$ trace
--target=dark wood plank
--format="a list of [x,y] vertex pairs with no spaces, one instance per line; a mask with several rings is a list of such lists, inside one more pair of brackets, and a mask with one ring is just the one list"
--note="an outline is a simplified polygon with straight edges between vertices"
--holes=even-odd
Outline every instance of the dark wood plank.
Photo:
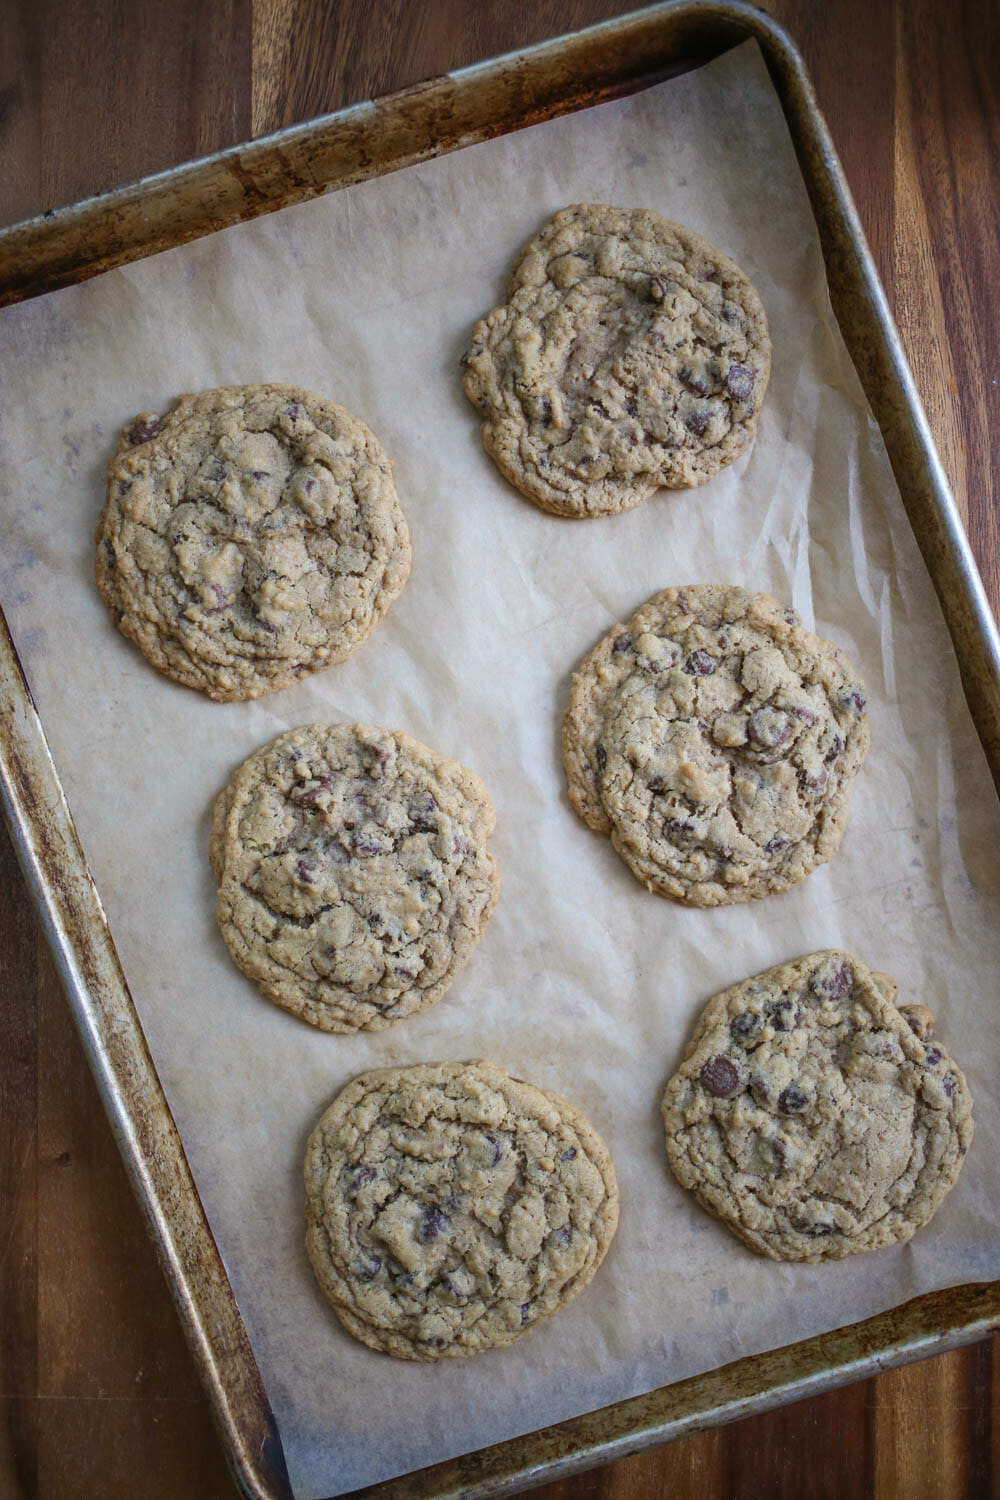
[[[233,1493],[188,1356],[5,837],[0,833],[0,1294],[5,1312],[0,1340],[4,1434],[0,1449],[0,1494],[29,1497],[231,1497]],[[365,0],[133,0],[0,0],[0,223],[242,139],[631,8],[630,0],[497,0],[367,4]],[[1000,280],[1000,173],[1000,11],[991,0],[874,0],[766,0],[765,8],[790,29],[803,51],[836,140],[996,609],[1000,601],[998,453],[988,439],[998,426],[1000,319],[992,289]],[[1000,1497],[992,1396],[1000,1352],[999,1338],[720,1430],[705,1433],[537,1491],[548,1500],[641,1500],[662,1494],[789,1497]]]

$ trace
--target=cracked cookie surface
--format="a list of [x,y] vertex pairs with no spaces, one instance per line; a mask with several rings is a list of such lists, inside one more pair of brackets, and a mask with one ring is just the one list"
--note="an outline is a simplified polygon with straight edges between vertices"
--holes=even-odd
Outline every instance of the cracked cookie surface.
[[648,889],[688,905],[709,906],[749,900],[789,888],[835,854],[844,832],[853,782],[870,744],[863,684],[841,650],[802,628],[795,613],[768,596],[715,584],[665,590],[648,601],[626,625],[616,625],[575,672],[563,726],[563,751],[572,805],[591,828],[610,835],[619,854]]
[[255,698],[341,660],[361,644],[404,586],[410,571],[410,541],[386,455],[374,434],[355,416],[313,393],[292,386],[266,385],[222,388],[183,397],[167,415],[140,414],[126,429],[108,472],[107,498],[96,533],[96,583],[118,626],[165,675],[221,701]]
[[514,1078],[488,1061],[431,1064],[365,1073],[344,1089],[320,1120],[308,1143],[305,1166],[307,1249],[321,1287],[350,1334],[374,1348],[405,1359],[432,1360],[507,1345],[568,1302],[591,1281],[614,1235],[618,1216],[618,1189],[608,1150],[583,1115],[563,1099]]
[[507,301],[478,323],[465,358],[464,390],[483,416],[482,443],[508,480],[541,508],[561,515],[583,517],[629,510],[658,488],[699,486],[741,455],[751,442],[770,374],[770,344],[765,313],[757,292],[734,262],[697,234],[650,211],[581,203],[559,212],[527,245],[512,272]]
[[250,756],[216,800],[209,857],[219,883],[217,920],[236,965],[274,1002],[325,1031],[378,1030],[426,1008],[441,996],[481,936],[499,896],[499,871],[486,846],[496,816],[483,784],[473,772],[400,732],[342,723],[293,729]]
[[753,1250],[775,1259],[816,1262],[904,1241],[931,1218],[957,1177],[972,1137],[972,1103],[965,1077],[940,1044],[932,1041],[933,1015],[923,1005],[897,1007],[895,982],[847,954],[831,949],[770,970],[714,996],[699,1019],[684,1062],[667,1087],[662,1107],[669,1164],[681,1184]]

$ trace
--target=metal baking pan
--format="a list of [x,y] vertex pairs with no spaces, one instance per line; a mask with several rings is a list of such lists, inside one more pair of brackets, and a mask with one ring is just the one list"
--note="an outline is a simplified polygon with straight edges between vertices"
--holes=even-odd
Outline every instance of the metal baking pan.
[[[818,225],[835,313],[884,439],[900,491],[954,642],[967,699],[993,775],[1000,788],[1000,640],[844,178],[798,53],[781,27],[738,0],[671,0],[640,12],[409,88],[0,230],[0,306],[20,301],[244,220],[548,118],[641,89],[712,59],[743,40],[757,39],[780,98]],[[97,1084],[207,1389],[233,1473],[244,1495],[275,1500],[290,1496],[280,1439],[237,1306],[160,1086],[16,651],[0,612],[0,792],[25,875],[37,902]],[[753,1357],[361,1492],[384,1497],[482,1497],[553,1479],[695,1430],[739,1418],[986,1335],[1000,1325],[1000,1282],[931,1293],[861,1323]]]

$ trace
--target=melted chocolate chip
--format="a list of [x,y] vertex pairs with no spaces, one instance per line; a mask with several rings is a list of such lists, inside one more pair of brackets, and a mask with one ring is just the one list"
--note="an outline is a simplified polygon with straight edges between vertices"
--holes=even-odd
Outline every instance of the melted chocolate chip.
[[842,739],[839,735],[835,735],[824,758],[827,763],[829,763],[842,753],[844,747]]
[[423,1209],[421,1221],[421,1234],[424,1241],[429,1243],[437,1238],[440,1233],[448,1227],[448,1220],[438,1207],[428,1205]]
[[607,753],[603,745],[597,744],[595,751],[595,755],[597,763],[599,769],[603,770],[607,763]]
[[363,835],[356,830],[352,836],[352,847],[357,854],[363,857],[369,857],[377,855],[383,852],[380,845],[371,839]]
[[763,852],[772,855],[780,852],[789,847],[789,840],[775,834],[763,847]]
[[689,655],[683,670],[689,675],[696,676],[705,676],[714,674],[716,665],[712,658],[704,650],[696,650]]
[[812,793],[822,792],[827,783],[829,774],[825,766],[821,765],[810,770],[800,770],[798,777],[799,783],[803,790]]
[[493,1148],[492,1160],[491,1165],[497,1165],[503,1156],[503,1146],[499,1139],[491,1133],[487,1133],[487,1140],[492,1144]]
[[553,408],[551,400],[544,397],[541,403],[542,413],[542,418],[545,425],[551,425],[553,420]]
[[357,1170],[351,1180],[350,1191],[351,1196],[353,1196],[364,1187],[368,1185],[375,1180],[377,1174],[374,1168],[370,1167],[362,1167]]
[[794,1218],[790,1220],[793,1228],[798,1232],[811,1237],[820,1237],[835,1233],[835,1225],[829,1221],[809,1221],[799,1218]]
[[128,429],[127,440],[130,446],[136,446],[146,443],[163,431],[164,421],[158,417],[148,419],[138,418]]
[[770,1017],[776,1030],[786,1032],[791,1030],[802,1021],[802,1011],[791,999],[784,999],[775,1003],[770,1009]]
[[827,972],[814,975],[811,981],[812,988],[819,993],[837,999],[844,999],[853,987],[853,972],[849,964],[845,963],[831,973]]
[[685,418],[684,425],[689,432],[696,436],[702,436],[706,430],[709,423],[710,413],[704,410],[698,409],[690,411]]
[[296,872],[299,879],[302,883],[310,885],[314,884],[314,880],[307,862],[303,859],[298,859],[296,866]]
[[286,409],[287,416],[293,421],[299,420],[304,414],[304,408],[302,404],[298,402],[291,402]]
[[788,1115],[797,1115],[807,1109],[811,1101],[805,1093],[795,1085],[788,1085],[780,1094],[778,1098],[778,1108],[781,1113]]
[[363,1281],[369,1282],[375,1279],[382,1267],[382,1260],[379,1255],[372,1253],[365,1265],[358,1272],[359,1278]]
[[952,1073],[948,1073],[944,1078],[942,1084],[945,1093],[949,1099],[953,1097],[957,1086],[957,1079],[956,1075]]
[[936,1066],[941,1060],[943,1055],[939,1048],[935,1047],[930,1047],[926,1050],[924,1061],[926,1066]]
[[710,383],[706,372],[686,368],[680,372],[680,377],[689,388],[702,396],[707,395],[710,388]]
[[744,1045],[758,1038],[762,1032],[764,1023],[761,1015],[752,1011],[746,1011],[733,1018],[730,1027],[731,1033],[735,1040]]
[[855,687],[846,691],[842,696],[841,704],[844,709],[860,714],[866,709],[866,698],[860,688]]
[[740,1071],[736,1064],[725,1055],[719,1055],[705,1062],[700,1073],[700,1082],[708,1093],[718,1098],[731,1098],[740,1090]]
[[734,399],[742,401],[749,397],[754,387],[754,378],[753,373],[746,365],[735,364],[730,367],[726,377],[726,386],[729,393]]

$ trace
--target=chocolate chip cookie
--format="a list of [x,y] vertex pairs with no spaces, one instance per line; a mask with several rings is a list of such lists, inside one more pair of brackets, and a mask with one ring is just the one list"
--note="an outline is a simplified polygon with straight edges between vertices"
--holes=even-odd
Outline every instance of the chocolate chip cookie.
[[582,203],[559,212],[526,246],[511,276],[507,301],[478,323],[464,361],[464,390],[483,416],[482,443],[508,480],[541,508],[563,516],[584,517],[629,510],[658,488],[699,486],[740,456],[750,444],[769,377],[771,348],[765,313],[757,292],[735,263],[696,233],[653,212]]
[[648,889],[688,905],[711,906],[755,899],[796,884],[835,853],[843,836],[853,782],[870,744],[864,688],[854,668],[837,647],[802,628],[796,614],[769,596],[723,585],[667,589],[645,604],[627,625],[617,625],[588,656],[574,677],[563,728],[563,747],[571,804],[591,828],[610,835],[619,854]]
[[618,1190],[608,1150],[582,1114],[564,1099],[516,1079],[487,1061],[433,1064],[365,1073],[344,1089],[320,1120],[308,1143],[305,1166],[308,1253],[323,1292],[350,1333],[375,1349],[406,1359],[427,1360],[471,1354],[510,1343],[562,1307],[589,1283],[609,1247],[618,1219]]
[[783,965],[736,985],[711,1000],[701,1016],[682,1065],[667,1087],[662,1105],[668,1158],[675,1177],[752,1249],[773,1259],[816,1262],[905,1241],[932,1217],[956,1179],[972,1137],[972,1103],[966,1080],[942,1046],[932,1040],[933,1016],[924,1005],[895,1006],[896,983],[843,952],[826,950]]
[[483,784],[473,772],[400,732],[342,723],[290,730],[248,758],[216,801],[210,855],[219,886],[217,917],[221,933],[237,965],[274,1002],[324,1031],[378,1030],[426,1008],[443,994],[481,936],[499,896],[499,871],[485,844],[495,825],[495,813]]
[[373,433],[358,418],[319,396],[296,387],[270,384],[219,389],[183,397],[167,416],[141,415],[127,428],[109,470],[106,502],[97,531],[96,581],[118,627],[166,675],[219,701],[255,698],[347,657],[367,636],[404,586],[410,571],[410,540],[385,453]]

